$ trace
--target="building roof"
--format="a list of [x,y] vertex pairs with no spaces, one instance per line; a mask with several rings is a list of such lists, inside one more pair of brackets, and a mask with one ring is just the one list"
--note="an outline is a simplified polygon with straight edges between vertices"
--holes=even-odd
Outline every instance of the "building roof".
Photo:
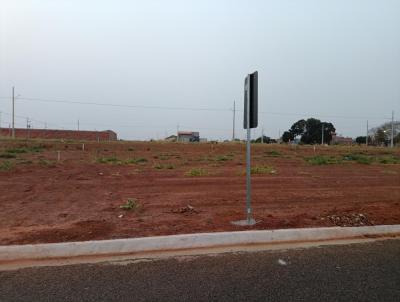
[[179,130],[178,135],[192,135],[196,132],[190,131],[180,131]]

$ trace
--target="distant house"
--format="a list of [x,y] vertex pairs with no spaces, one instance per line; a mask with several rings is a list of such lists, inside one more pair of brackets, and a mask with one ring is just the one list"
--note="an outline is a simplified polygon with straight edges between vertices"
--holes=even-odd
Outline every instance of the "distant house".
[[[117,134],[113,131],[109,130],[103,131],[96,131],[74,130],[66,130],[44,129],[34,129],[30,128],[26,129],[22,128],[15,128],[15,137],[19,138],[36,139],[53,139],[76,140],[99,141],[117,141]],[[12,137],[12,132],[11,128],[0,128],[0,136],[8,137]]]
[[344,145],[352,145],[353,141],[354,140],[350,137],[347,137],[337,136],[336,133],[333,133],[332,136],[331,144]]
[[171,135],[167,137],[166,136],[165,141],[172,142],[176,142],[177,140],[177,136],[175,135]]
[[178,142],[198,142],[200,141],[200,137],[199,132],[185,131],[179,131],[177,137]]

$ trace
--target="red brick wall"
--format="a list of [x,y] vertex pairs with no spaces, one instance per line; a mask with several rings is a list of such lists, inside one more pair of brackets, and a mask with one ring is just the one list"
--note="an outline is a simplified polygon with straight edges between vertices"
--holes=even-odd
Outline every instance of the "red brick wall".
[[[117,134],[111,130],[103,131],[87,131],[65,130],[39,129],[21,129],[17,128],[19,129],[15,129],[15,136],[18,138],[32,138],[55,139],[78,140],[102,141],[117,140]],[[0,136],[7,136],[11,137],[12,130],[8,128],[0,128]]]

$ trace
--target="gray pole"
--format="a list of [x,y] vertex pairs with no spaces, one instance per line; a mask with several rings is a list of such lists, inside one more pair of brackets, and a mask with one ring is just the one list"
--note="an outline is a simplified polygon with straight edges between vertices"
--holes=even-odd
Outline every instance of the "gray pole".
[[79,132],[80,129],[79,118],[77,121],[77,129]]
[[234,100],[233,111],[233,124],[232,137],[232,141],[236,140],[235,139],[235,102]]
[[392,111],[391,129],[391,148],[393,148],[394,142],[394,111]]
[[15,100],[14,85],[12,88],[12,137],[14,140],[15,136]]
[[263,138],[264,136],[264,128],[262,127],[261,141],[262,145],[264,142]]
[[368,132],[369,131],[368,127],[369,129],[368,125],[368,121],[367,119],[367,123],[366,136],[366,146],[368,146]]
[[322,122],[322,136],[321,145],[325,144],[324,143],[324,125]]
[[251,197],[251,160],[250,162],[251,156],[251,146],[250,117],[250,78],[248,79],[247,100],[247,126],[246,124],[247,130],[247,139],[246,166],[246,182],[247,188],[246,197],[247,219],[247,224],[250,225],[252,221]]

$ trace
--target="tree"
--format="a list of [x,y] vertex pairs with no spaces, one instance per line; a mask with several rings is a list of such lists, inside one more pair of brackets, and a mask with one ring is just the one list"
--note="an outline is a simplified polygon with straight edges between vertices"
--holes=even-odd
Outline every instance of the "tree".
[[[358,136],[356,139],[356,143],[361,145],[362,144],[366,144],[366,136]],[[370,145],[372,141],[370,136],[368,136],[368,142]]]
[[303,119],[302,119],[293,124],[289,130],[289,131],[294,139],[295,138],[298,136],[302,136],[306,130],[307,122]]
[[394,138],[394,144],[396,145],[400,144],[400,133],[398,133]]
[[313,144],[322,142],[322,128],[324,135],[324,142],[329,144],[332,139],[332,134],[336,130],[332,123],[326,122],[322,122],[318,119],[310,118],[306,120],[303,119],[296,122],[292,126],[288,131],[292,138],[293,139],[298,136],[301,136],[301,142],[305,144]]
[[387,142],[386,135],[384,130],[381,128],[377,130],[375,134],[375,138],[374,136],[375,142],[379,145],[388,143]]
[[289,131],[285,131],[282,136],[282,141],[286,143],[287,143],[295,138],[293,136]]
[[[264,135],[263,138],[263,143],[269,144],[271,140],[271,138]],[[255,142],[256,143],[260,143],[262,142],[262,138],[260,137],[256,139]]]

